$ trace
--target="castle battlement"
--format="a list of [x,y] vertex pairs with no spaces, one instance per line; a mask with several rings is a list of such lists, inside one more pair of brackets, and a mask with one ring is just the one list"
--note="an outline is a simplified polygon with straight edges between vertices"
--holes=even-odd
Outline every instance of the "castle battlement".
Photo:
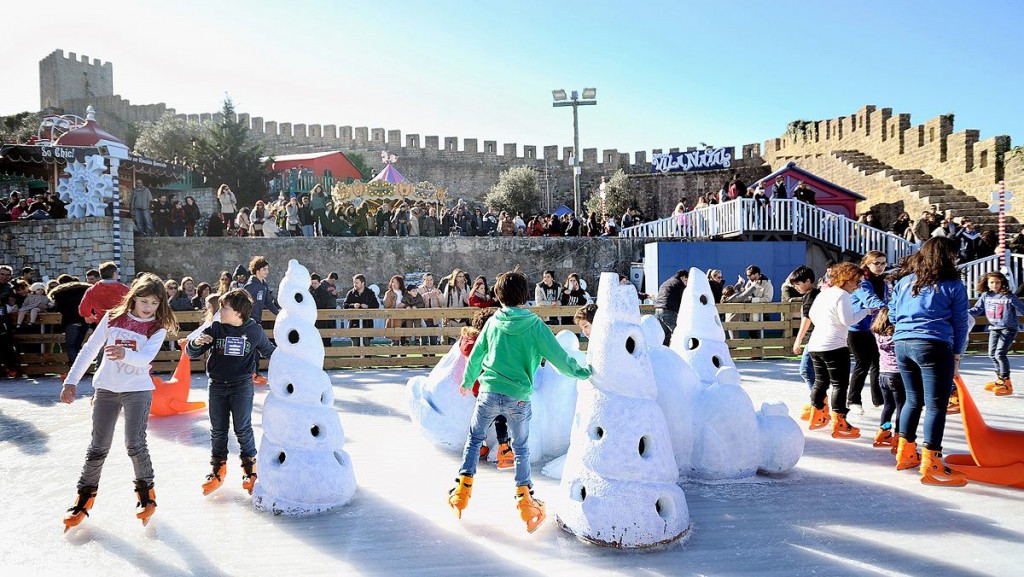
[[113,96],[113,68],[111,62],[103,62],[98,59],[91,59],[84,55],[80,57],[72,51],[66,58],[62,50],[55,50],[39,62],[41,109],[64,107],[65,103],[70,100],[91,97]]
[[[249,127],[253,135],[267,146],[269,152],[278,154],[308,152],[335,149],[357,152],[378,152],[386,150],[406,159],[442,159],[458,162],[475,162],[483,164],[525,164],[535,167],[549,165],[566,167],[570,165],[573,149],[568,146],[549,145],[541,147],[516,143],[503,143],[499,146],[498,141],[453,136],[423,135],[416,133],[403,134],[401,130],[373,127],[327,124],[309,124],[271,121],[246,113],[238,113],[236,119]],[[648,151],[621,152],[617,149],[584,148],[580,161],[583,168],[589,171],[613,172],[620,168],[628,172],[645,172],[649,167]],[[738,146],[736,160],[762,162],[760,157],[761,145],[754,143]],[[220,113],[201,113],[197,114],[178,114],[179,118],[190,122],[221,121]],[[652,154],[662,153],[657,148]],[[695,147],[685,149],[692,151]]]
[[783,136],[764,142],[765,157],[774,167],[783,160],[840,150],[857,150],[874,157],[896,168],[919,169],[967,191],[987,190],[1004,177],[1004,156],[1010,148],[1010,137],[1003,134],[982,140],[978,130],[970,129],[955,132],[953,114],[940,115],[913,126],[910,113],[893,114],[892,109],[867,105],[850,115],[815,121],[795,121]]

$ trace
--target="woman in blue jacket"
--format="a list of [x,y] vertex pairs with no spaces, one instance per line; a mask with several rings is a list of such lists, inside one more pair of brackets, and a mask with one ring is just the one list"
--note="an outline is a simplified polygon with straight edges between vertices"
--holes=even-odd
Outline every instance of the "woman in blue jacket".
[[[862,391],[866,379],[870,378],[872,403],[876,408],[884,404],[879,381],[879,352],[873,334],[870,329],[875,315],[869,315],[848,329],[847,342],[853,356],[855,363],[849,382],[848,403],[850,410],[864,415],[862,404]],[[865,276],[851,296],[854,312],[865,309],[880,309],[887,306],[888,290],[883,274],[888,261],[884,253],[877,251],[869,251],[860,262]]]
[[[947,406],[967,334],[968,302],[965,285],[960,279],[956,266],[959,249],[957,242],[945,237],[933,237],[923,244],[920,250],[906,259],[892,292],[890,316],[895,328],[893,338],[898,365],[906,388],[907,398],[905,406],[900,415],[900,434],[895,467],[900,470],[920,465],[921,483],[948,486],[964,486],[967,482],[963,473],[945,466],[941,453]],[[917,454],[916,435],[923,408],[925,413],[923,432],[924,440],[922,454]]]

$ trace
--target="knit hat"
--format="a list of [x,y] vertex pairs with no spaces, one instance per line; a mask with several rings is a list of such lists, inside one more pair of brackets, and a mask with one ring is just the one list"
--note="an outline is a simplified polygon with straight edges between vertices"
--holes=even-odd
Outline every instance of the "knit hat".
[[36,291],[41,290],[45,290],[45,286],[44,284],[40,282],[35,282],[37,283],[33,283],[30,287],[30,291],[34,293]]

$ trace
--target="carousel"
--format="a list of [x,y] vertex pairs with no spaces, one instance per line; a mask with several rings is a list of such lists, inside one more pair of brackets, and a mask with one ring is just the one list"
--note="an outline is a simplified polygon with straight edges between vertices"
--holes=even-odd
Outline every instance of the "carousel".
[[395,205],[404,202],[411,204],[421,203],[432,204],[439,208],[447,199],[447,189],[424,181],[416,184],[404,177],[395,166],[398,157],[385,151],[381,155],[381,161],[385,166],[370,182],[356,182],[349,184],[335,183],[332,192],[332,198],[336,206],[349,203],[359,209],[365,204],[372,208],[388,203]]

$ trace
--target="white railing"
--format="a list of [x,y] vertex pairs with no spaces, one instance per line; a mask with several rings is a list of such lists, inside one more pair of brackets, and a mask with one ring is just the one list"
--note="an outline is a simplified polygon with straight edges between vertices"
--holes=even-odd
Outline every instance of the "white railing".
[[829,211],[794,199],[772,200],[767,206],[759,207],[753,199],[737,199],[724,203],[710,206],[662,219],[623,229],[619,236],[632,237],[661,237],[706,239],[718,236],[750,232],[783,233],[811,237],[835,246],[844,251],[851,251],[861,255],[874,249],[885,253],[889,261],[894,263],[913,252],[917,248],[914,244],[889,232],[882,231]]
[[[996,254],[957,266],[966,285],[969,298],[973,299],[979,296],[976,289],[979,280],[983,278],[987,273],[1000,271],[1000,255]],[[1008,275],[1012,288],[1016,288],[1018,283],[1024,278],[1024,256],[1013,253],[1010,254]]]

